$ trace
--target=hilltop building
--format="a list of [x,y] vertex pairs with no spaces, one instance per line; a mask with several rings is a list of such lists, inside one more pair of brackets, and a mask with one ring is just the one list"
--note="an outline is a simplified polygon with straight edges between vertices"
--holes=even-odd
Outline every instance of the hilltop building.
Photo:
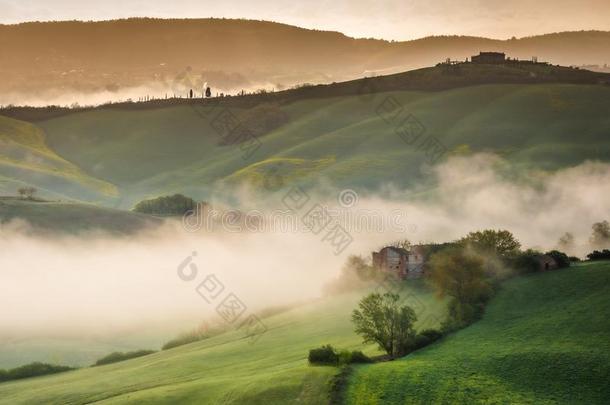
[[473,55],[471,58],[471,62],[477,64],[501,64],[505,63],[506,59],[505,53],[497,52],[480,52],[479,55]]

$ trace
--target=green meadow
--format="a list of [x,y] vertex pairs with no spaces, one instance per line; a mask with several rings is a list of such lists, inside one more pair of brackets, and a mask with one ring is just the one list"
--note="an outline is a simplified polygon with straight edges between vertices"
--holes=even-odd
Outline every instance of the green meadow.
[[[11,194],[20,183],[32,184],[54,197],[75,199],[129,209],[139,200],[176,192],[202,199],[219,190],[244,182],[259,188],[270,171],[285,183],[313,184],[323,179],[338,186],[373,192],[386,183],[403,187],[431,181],[423,168],[432,162],[422,149],[406,143],[396,134],[401,122],[390,120],[384,110],[393,102],[405,114],[412,114],[425,128],[424,136],[434,137],[446,147],[447,155],[489,151],[502,156],[521,170],[551,171],[579,164],[587,160],[607,161],[610,154],[610,87],[597,85],[563,84],[488,84],[437,91],[403,91],[290,100],[277,106],[289,118],[283,125],[259,136],[260,146],[252,155],[246,155],[240,144],[227,144],[215,125],[220,109],[197,102],[140,109],[100,108],[72,113],[30,124],[0,116],[0,133],[22,152],[42,159],[40,163],[14,163],[14,156],[3,148],[0,162],[0,191]],[[14,141],[16,131],[38,133],[34,144]],[[228,109],[237,116],[246,108],[236,103]]]
[[[371,356],[379,353],[375,346],[362,346],[360,339],[353,331],[350,314],[363,293],[324,299],[263,319],[267,331],[254,340],[246,337],[243,330],[233,329],[226,333],[204,340],[135,359],[103,366],[85,368],[65,373],[0,384],[0,403],[47,403],[82,404],[94,402],[111,403],[127,403],[140,402],[153,404],[186,403],[200,404],[235,403],[298,403],[319,404],[327,401],[329,383],[338,370],[334,367],[310,367],[306,360],[309,349],[328,343],[340,348],[362,349]],[[403,294],[410,300],[415,300],[426,308],[426,313],[443,317],[443,304],[435,300],[427,288],[419,285],[403,288]],[[427,317],[422,317],[427,326],[434,326]]]
[[94,232],[104,231],[113,234],[132,234],[147,227],[151,227],[162,224],[162,220],[151,216],[128,211],[102,207],[90,204],[66,202],[32,201],[25,199],[0,197],[0,224],[18,220],[25,220],[39,233],[50,233],[55,232],[69,234],[89,231]]
[[606,404],[610,402],[610,326],[610,262],[579,265],[558,271],[519,277],[506,282],[499,293],[490,303],[482,320],[400,360],[367,366],[357,366],[350,378],[346,404],[504,404],[508,403],[531,404]]
[[[482,320],[402,359],[369,365],[355,366],[349,378],[345,395],[347,403],[364,404],[491,403],[572,404],[606,404],[610,397],[607,381],[610,374],[610,325],[607,315],[610,310],[610,262],[580,264],[568,269],[513,278],[503,284],[500,291],[491,301]],[[160,404],[181,403],[203,404],[232,403],[295,403],[317,404],[328,403],[331,382],[338,371],[337,367],[309,366],[306,360],[308,349],[329,343],[339,348],[362,349],[371,356],[379,353],[375,346],[363,346],[348,317],[364,292],[324,299],[263,319],[268,330],[253,343],[238,329],[198,342],[135,359],[98,367],[85,368],[60,374],[0,384],[0,404],[51,403],[80,404],[98,402],[107,404],[134,403]],[[442,318],[445,308],[423,285],[406,283],[402,293],[421,306],[423,312]]]

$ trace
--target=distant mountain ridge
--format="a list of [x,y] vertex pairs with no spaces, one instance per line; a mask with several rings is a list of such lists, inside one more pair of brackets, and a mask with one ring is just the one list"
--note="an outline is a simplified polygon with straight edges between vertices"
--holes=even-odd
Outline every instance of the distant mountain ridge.
[[189,88],[201,89],[206,82],[216,91],[235,91],[240,89],[271,88],[281,89],[299,83],[328,83],[378,74],[388,74],[432,65],[448,58],[462,60],[481,51],[502,51],[513,57],[528,59],[536,55],[539,60],[561,65],[610,64],[610,32],[600,31],[565,32],[517,39],[501,40],[474,37],[454,36],[428,37],[412,41],[394,42],[372,39],[354,39],[337,32],[312,30],[266,21],[211,19],[169,20],[140,18],[97,22],[36,22],[0,26],[0,104],[17,103],[37,97],[77,93],[101,93],[107,99],[126,97],[125,89],[141,87],[138,94],[182,94]]

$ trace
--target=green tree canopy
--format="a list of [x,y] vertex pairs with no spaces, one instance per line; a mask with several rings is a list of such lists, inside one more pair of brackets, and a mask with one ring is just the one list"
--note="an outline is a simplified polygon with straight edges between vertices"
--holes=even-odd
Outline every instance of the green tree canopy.
[[417,318],[413,309],[405,305],[400,305],[400,295],[388,293],[382,294],[372,293],[360,300],[359,308],[353,311],[352,318],[356,333],[362,336],[365,343],[377,343],[381,349],[393,358],[406,354],[414,343],[415,333],[413,326]]
[[154,215],[182,215],[189,211],[194,209],[197,203],[192,199],[181,194],[177,194],[170,196],[164,196],[152,199],[144,200],[136,204],[132,211]]
[[484,230],[482,231],[470,232],[467,236],[463,237],[459,242],[464,245],[470,246],[471,247],[482,253],[489,254],[494,254],[500,257],[508,257],[517,253],[518,253],[521,245],[511,232],[504,230]]
[[484,261],[478,256],[462,248],[454,247],[442,250],[431,256],[429,264],[430,274],[430,279],[440,297],[450,296],[449,310],[450,316],[457,326],[462,326],[471,322],[482,312],[482,305],[491,295],[491,285],[485,274],[483,265]]

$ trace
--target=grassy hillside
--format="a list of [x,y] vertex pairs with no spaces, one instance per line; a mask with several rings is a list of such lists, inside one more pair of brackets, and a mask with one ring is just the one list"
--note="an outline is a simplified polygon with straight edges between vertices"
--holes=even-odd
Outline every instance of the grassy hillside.
[[[313,367],[308,365],[306,359],[309,349],[329,343],[341,348],[362,348],[359,337],[354,334],[349,314],[362,294],[356,294],[327,299],[263,319],[268,329],[254,344],[244,337],[243,331],[235,330],[206,340],[132,360],[99,367],[83,369],[58,375],[0,384],[0,404],[43,403],[60,403],[81,404],[99,401],[110,404],[131,403],[137,402],[151,404],[188,403],[199,404],[250,404],[291,403],[318,404],[327,403],[328,383],[337,370],[333,367]],[[405,289],[404,294],[414,295],[430,314],[442,316],[442,305],[420,286]],[[368,354],[378,353],[376,347],[363,347]]]
[[606,404],[610,402],[610,320],[610,262],[587,264],[564,270],[514,279],[505,284],[501,292],[493,299],[481,321],[401,360],[368,366],[358,366],[350,380],[347,404],[509,403],[532,404]]
[[120,234],[129,234],[146,227],[161,224],[161,220],[151,216],[125,211],[100,207],[92,205],[60,202],[45,202],[31,201],[5,197],[0,199],[0,227],[10,221],[23,220],[30,224],[38,232],[78,233],[88,231],[105,231]]
[[[137,201],[165,194],[181,193],[203,200],[216,190],[227,190],[244,182],[259,187],[273,183],[306,185],[323,179],[336,186],[354,188],[359,192],[376,190],[388,183],[403,187],[431,179],[425,176],[425,166],[435,162],[423,146],[429,138],[439,142],[445,158],[454,153],[493,152],[504,156],[522,170],[553,170],[578,164],[588,159],[610,161],[610,87],[599,82],[608,82],[609,75],[540,64],[463,65],[445,65],[392,75],[275,93],[210,99],[165,99],[142,103],[128,103],[73,110],[57,108],[20,108],[3,110],[2,113],[34,121],[36,125],[0,116],[0,189],[13,192],[21,184],[32,184],[51,196],[131,208]],[[228,141],[227,116],[234,125],[253,125],[257,132],[256,150],[247,151],[248,142]],[[405,136],[416,141],[408,143],[399,136],[408,128],[416,128]],[[256,117],[257,123],[244,124],[239,117]]]
[[39,188],[41,193],[48,196],[79,195],[90,198],[116,195],[117,191],[113,185],[89,176],[72,163],[57,155],[53,150],[48,147],[45,134],[40,128],[32,124],[2,116],[0,116],[0,194],[16,194],[16,189],[25,184],[32,184]]
[[[610,325],[606,316],[610,310],[610,262],[582,265],[569,269],[517,278],[509,281],[491,302],[483,320],[401,360],[373,365],[357,366],[348,386],[348,403],[523,403],[607,404],[610,394],[606,384],[610,371]],[[355,294],[324,300],[264,319],[268,331],[252,344],[238,329],[203,341],[123,362],[56,375],[0,384],[0,403],[62,403],[79,404],[101,401],[114,404],[140,402],[151,404],[180,403],[266,403],[327,403],[329,383],[337,368],[307,366],[306,357],[308,349],[328,343],[344,348],[363,348],[348,318],[361,294]],[[442,316],[442,304],[420,287],[409,287],[403,294],[414,294],[427,313]],[[363,349],[369,354],[377,353],[376,347],[368,346]]]
[[[302,100],[279,105],[290,119],[286,124],[260,137],[260,148],[246,158],[239,145],[227,145],[222,142],[223,133],[214,128],[218,114],[228,111],[209,105],[181,105],[141,110],[99,109],[67,115],[38,123],[48,135],[47,143],[58,154],[76,164],[86,173],[116,186],[121,190],[122,206],[128,208],[143,198],[177,192],[204,199],[217,187],[242,181],[253,181],[258,186],[269,172],[290,182],[308,183],[325,177],[336,185],[362,190],[374,190],[385,182],[405,186],[423,180],[421,166],[430,163],[428,156],[416,146],[407,144],[396,134],[397,124],[386,121],[382,112],[387,102],[397,102],[405,113],[412,113],[426,129],[424,136],[433,136],[443,144],[449,153],[456,150],[489,151],[503,155],[521,168],[554,170],[591,159],[610,160],[610,88],[595,85],[551,84],[519,85],[504,84],[464,87],[437,92],[403,91]],[[237,116],[245,107],[232,107],[228,110]],[[115,200],[108,198],[106,202],[114,205]]]

